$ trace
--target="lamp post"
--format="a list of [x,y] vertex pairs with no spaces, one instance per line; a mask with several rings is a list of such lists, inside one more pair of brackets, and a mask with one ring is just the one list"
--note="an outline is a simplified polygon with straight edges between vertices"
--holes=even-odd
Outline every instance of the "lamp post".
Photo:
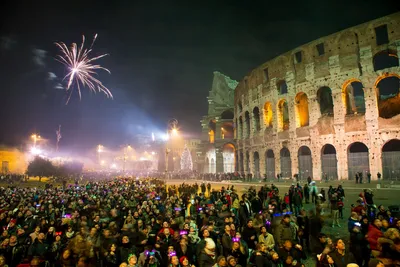
[[33,139],[34,144],[34,148],[36,148],[36,144],[39,139],[40,141],[41,136],[36,134],[32,134],[31,138]]

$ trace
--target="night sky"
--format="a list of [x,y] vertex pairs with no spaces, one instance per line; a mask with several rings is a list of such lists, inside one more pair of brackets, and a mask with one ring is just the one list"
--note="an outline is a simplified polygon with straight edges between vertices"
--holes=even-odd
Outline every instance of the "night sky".
[[[55,131],[61,123],[63,136],[61,146],[83,151],[101,143],[109,147],[130,142],[135,134],[147,134],[164,131],[169,118],[175,117],[179,120],[181,129],[189,136],[199,136],[201,116],[207,113],[207,95],[211,87],[213,71],[219,71],[238,81],[251,70],[267,60],[312,40],[367,21],[398,11],[400,1],[349,0],[272,1],[243,0],[239,1],[175,1],[171,0],[157,1],[81,1],[16,1],[0,7],[0,69],[0,122],[0,144],[19,145],[27,140],[32,132],[37,132],[55,142]],[[99,34],[93,54],[110,53],[109,57],[100,60],[101,65],[110,69],[112,73],[99,72],[99,77],[114,95],[114,100],[107,99],[101,94],[91,94],[84,88],[81,102],[75,93],[67,106],[65,90],[58,88],[65,73],[64,67],[54,59],[58,52],[54,42],[80,42],[84,33],[89,44],[95,32]]]

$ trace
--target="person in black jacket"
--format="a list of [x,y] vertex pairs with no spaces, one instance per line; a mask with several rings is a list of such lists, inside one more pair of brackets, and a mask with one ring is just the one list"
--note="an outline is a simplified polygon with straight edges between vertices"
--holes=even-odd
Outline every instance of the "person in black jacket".
[[335,246],[335,250],[328,255],[332,258],[335,263],[336,263],[337,267],[345,267],[350,263],[356,263],[354,256],[351,252],[346,251],[345,246],[346,248],[345,244],[342,239],[339,239],[334,242]]
[[244,229],[242,233],[242,237],[243,239],[247,244],[249,249],[254,250],[256,246],[257,236],[257,232],[255,228],[253,226],[253,221],[254,220],[250,219],[247,221],[247,225]]

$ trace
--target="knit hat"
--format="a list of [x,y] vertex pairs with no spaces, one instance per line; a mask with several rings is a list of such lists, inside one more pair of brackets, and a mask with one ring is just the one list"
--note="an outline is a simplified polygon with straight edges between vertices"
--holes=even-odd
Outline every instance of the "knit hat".
[[183,265],[183,261],[188,258],[186,256],[182,256],[179,260],[180,264]]
[[223,256],[219,256],[217,259],[217,263],[216,261],[217,265],[222,259],[225,259],[225,257]]

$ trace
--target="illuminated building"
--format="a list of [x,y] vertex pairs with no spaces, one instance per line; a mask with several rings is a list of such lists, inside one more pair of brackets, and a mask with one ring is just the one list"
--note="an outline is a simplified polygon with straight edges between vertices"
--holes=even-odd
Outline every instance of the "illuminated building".
[[252,174],[256,177],[274,178],[279,173],[286,179],[297,174],[304,179],[310,176],[315,179],[327,178],[332,179],[353,179],[358,171],[365,174],[369,171],[375,180],[377,172],[382,173],[382,179],[400,179],[400,165],[397,161],[400,157],[400,103],[399,86],[400,70],[399,65],[400,43],[400,13],[396,13],[318,39],[294,49],[266,62],[253,70],[241,80],[235,91],[235,122],[237,126],[236,136],[238,148],[238,171]]
[[24,174],[27,168],[28,163],[24,153],[20,152],[19,150],[10,148],[0,147],[0,158],[1,174]]

